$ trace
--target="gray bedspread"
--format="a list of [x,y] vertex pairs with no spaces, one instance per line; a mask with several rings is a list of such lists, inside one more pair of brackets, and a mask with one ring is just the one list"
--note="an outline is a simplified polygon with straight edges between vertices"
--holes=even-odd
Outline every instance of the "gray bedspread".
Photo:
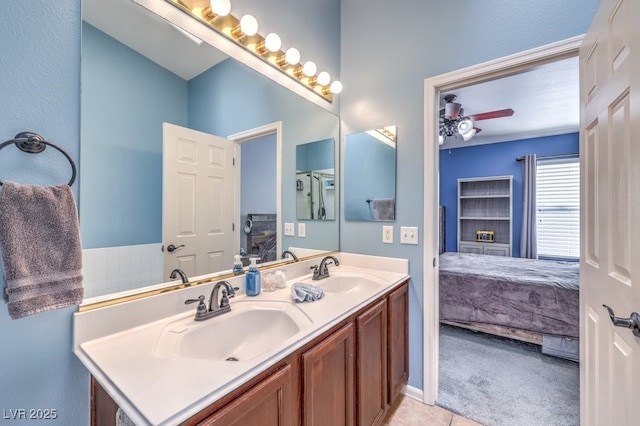
[[443,253],[440,257],[440,320],[486,323],[517,328],[545,334],[575,337],[579,337],[579,264],[575,262],[565,262],[458,253]]

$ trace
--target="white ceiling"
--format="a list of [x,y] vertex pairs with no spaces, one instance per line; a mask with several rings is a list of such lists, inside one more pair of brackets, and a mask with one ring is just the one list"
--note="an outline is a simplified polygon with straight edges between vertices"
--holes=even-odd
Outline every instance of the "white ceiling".
[[[160,65],[186,80],[189,80],[227,58],[225,54],[205,43],[197,44],[197,39],[192,36],[185,34],[183,30],[178,28],[130,0],[83,0],[83,20]],[[181,33],[182,37],[176,37],[176,33]]]
[[465,114],[468,115],[510,108],[514,110],[514,114],[509,117],[478,121],[474,125],[482,130],[466,143],[460,138],[448,138],[441,147],[445,149],[488,143],[500,142],[574,132],[579,130],[579,84],[578,57],[573,57],[536,67],[519,74],[450,91],[442,94],[452,93],[457,95],[456,102],[461,103]]

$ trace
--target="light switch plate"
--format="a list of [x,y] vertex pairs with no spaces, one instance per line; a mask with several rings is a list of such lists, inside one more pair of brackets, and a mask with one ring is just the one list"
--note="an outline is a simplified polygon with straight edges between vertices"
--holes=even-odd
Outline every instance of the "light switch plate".
[[292,223],[285,223],[284,226],[284,235],[287,236],[295,236],[294,224]]
[[418,227],[411,227],[401,226],[401,244],[407,244],[418,245]]
[[383,243],[392,244],[393,242],[393,226],[383,226],[382,228],[383,232],[382,237],[382,241]]
[[301,237],[306,237],[306,224],[304,223],[298,223],[298,236]]

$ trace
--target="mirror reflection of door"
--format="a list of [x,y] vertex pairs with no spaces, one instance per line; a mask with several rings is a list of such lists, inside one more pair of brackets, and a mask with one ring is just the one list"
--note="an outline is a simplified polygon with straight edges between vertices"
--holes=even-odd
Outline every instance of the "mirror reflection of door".
[[[233,207],[235,203],[233,153],[234,155],[234,143],[221,137],[166,123],[163,123],[163,241],[165,246],[164,255],[164,276],[168,277],[175,268],[182,269],[189,277],[202,275],[212,272],[231,268],[233,263],[234,245]],[[171,244],[178,248],[174,250],[167,249]]]

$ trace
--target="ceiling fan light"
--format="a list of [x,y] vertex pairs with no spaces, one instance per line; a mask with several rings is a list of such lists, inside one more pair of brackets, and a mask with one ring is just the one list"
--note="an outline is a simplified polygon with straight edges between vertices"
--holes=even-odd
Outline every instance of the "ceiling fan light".
[[474,130],[474,125],[473,121],[469,118],[468,117],[463,119],[458,123],[457,128],[458,132],[463,136],[468,133]]
[[472,127],[471,131],[468,132],[464,134],[461,134],[465,142],[470,140],[476,133],[476,129]]

